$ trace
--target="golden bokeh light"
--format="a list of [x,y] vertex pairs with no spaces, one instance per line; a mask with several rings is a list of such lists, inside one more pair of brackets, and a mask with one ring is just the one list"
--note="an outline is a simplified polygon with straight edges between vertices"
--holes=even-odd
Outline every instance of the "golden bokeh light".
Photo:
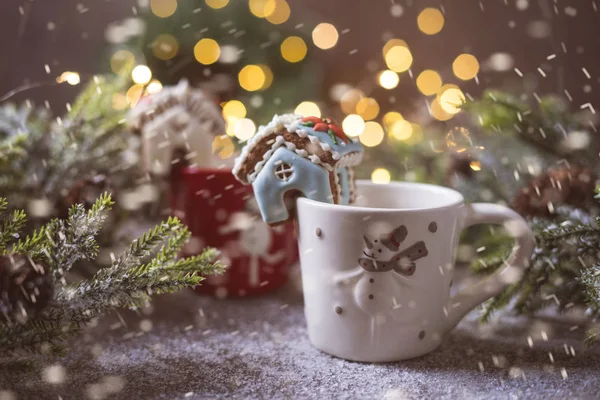
[[159,34],[156,38],[151,44],[152,50],[153,55],[157,58],[161,60],[168,60],[174,58],[177,54],[179,50],[179,44],[176,38],[169,34]]
[[479,63],[475,56],[465,53],[458,56],[454,61],[452,65],[452,69],[456,77],[462,80],[468,80],[472,79],[476,76],[479,71]]
[[384,168],[377,168],[372,172],[371,176],[371,180],[373,183],[380,184],[388,184],[391,180],[391,176],[388,170]]
[[76,85],[80,83],[80,75],[76,72],[69,71],[65,71],[55,80],[59,83],[61,83],[66,82],[71,85]]
[[226,135],[217,136],[213,139],[212,146],[212,150],[213,154],[217,154],[222,159],[226,159],[230,157],[234,154],[235,147],[230,137]]
[[267,21],[275,25],[281,24],[285,22],[289,19],[291,12],[290,7],[286,0],[276,0],[274,10],[270,14],[266,16]]
[[448,84],[443,86],[438,93],[437,98],[439,104],[444,111],[450,114],[455,114],[461,111],[461,105],[465,102],[465,98],[464,94],[459,87],[455,85]]
[[111,70],[116,74],[123,76],[130,71],[127,70],[133,65],[135,61],[135,57],[130,51],[124,50],[118,50],[111,56],[110,63]]
[[439,9],[435,8],[426,8],[417,16],[417,23],[420,30],[424,33],[428,35],[433,35],[439,33],[442,29],[444,25],[445,20],[443,15]]
[[239,118],[234,116],[230,116],[226,118],[226,134],[230,136],[235,136],[235,131],[234,133],[235,124],[241,119]]
[[378,145],[383,141],[384,137],[384,131],[380,124],[373,121],[369,121],[365,123],[363,132],[359,136],[360,141],[364,146],[369,147],[374,147]]
[[231,100],[226,103],[223,107],[222,114],[226,120],[230,117],[234,117],[240,119],[245,117],[247,112],[246,108],[243,103],[238,100]]
[[356,113],[362,117],[366,121],[374,119],[378,116],[380,108],[376,100],[372,98],[367,97],[361,99],[356,106]]
[[432,95],[438,92],[442,85],[442,80],[440,76],[436,71],[432,70],[423,70],[418,76],[416,82],[418,89],[425,95]]
[[229,0],[205,0],[206,5],[214,9],[219,9],[225,7],[229,2]]
[[161,82],[155,79],[149,82],[146,88],[146,90],[148,94],[155,94],[160,92],[163,88],[163,86]]
[[150,0],[150,7],[153,14],[161,18],[165,18],[169,17],[174,14],[177,8],[177,0]]
[[296,114],[306,117],[306,116],[310,116],[321,117],[321,112],[318,106],[318,105],[313,102],[308,101],[304,101],[299,104],[296,108],[294,112]]
[[66,78],[67,83],[71,85],[78,85],[80,82],[80,75],[76,72],[69,72],[67,77]]
[[248,91],[256,91],[260,89],[264,86],[267,79],[264,70],[260,66],[256,65],[247,65],[239,72],[238,77],[239,83],[242,88]]
[[277,4],[276,0],[249,0],[249,7],[252,14],[259,18],[265,18],[273,14],[276,8]]
[[263,84],[260,88],[261,91],[270,87],[273,81],[274,76],[272,71],[270,67],[267,65],[263,64],[259,64],[258,67],[263,71],[265,78],[265,80]]
[[312,38],[315,45],[319,48],[325,50],[329,49],[335,46],[339,38],[339,35],[334,25],[327,23],[321,23],[316,26],[312,32]]
[[133,108],[138,102],[142,96],[144,92],[144,85],[139,84],[135,84],[130,87],[126,93],[126,99],[128,104]]
[[452,118],[454,114],[451,114],[445,111],[441,106],[437,98],[436,98],[434,99],[433,99],[430,106],[431,114],[434,118],[440,121],[446,121]]
[[281,44],[280,49],[282,56],[286,61],[293,63],[298,62],[302,60],[306,57],[307,51],[307,46],[303,39],[297,36],[290,36],[284,40]]
[[365,121],[359,115],[355,114],[351,114],[346,116],[342,123],[342,127],[344,131],[347,136],[354,137],[358,136],[362,133],[365,128]]
[[412,55],[408,47],[402,46],[394,46],[385,53],[385,61],[388,68],[393,71],[398,72],[403,72],[409,69],[412,63],[413,59]]
[[404,119],[402,115],[398,112],[393,111],[389,112],[388,112],[383,116],[382,121],[383,125],[385,129],[390,130],[393,124],[398,121]]
[[152,78],[152,73],[150,69],[150,68],[145,65],[138,65],[132,70],[131,77],[132,75],[132,80],[137,84],[144,85],[148,83]]
[[199,40],[194,47],[194,55],[196,60],[200,63],[204,65],[209,65],[215,63],[219,59],[220,53],[220,47],[218,43],[214,40],[209,38],[204,38]]
[[380,85],[384,88],[390,90],[396,88],[399,83],[399,77],[397,73],[391,70],[385,70],[380,72],[378,76],[378,81]]
[[242,118],[237,121],[234,126],[234,134],[240,141],[244,141],[250,139],[256,132],[256,126],[252,120],[246,118]]
[[411,123],[403,119],[401,119],[393,123],[389,129],[389,135],[395,139],[400,141],[404,141],[410,138],[413,133],[413,129]]
[[364,93],[358,89],[350,89],[345,92],[342,96],[340,101],[340,105],[342,110],[345,114],[351,114],[355,112],[358,102],[364,97]]
[[404,47],[408,48],[408,44],[403,40],[395,38],[391,38],[393,39],[388,40],[382,49],[382,54],[384,58],[385,59],[387,52],[394,47]]
[[481,162],[473,160],[475,161],[471,161],[469,165],[472,170],[475,171],[480,171],[482,168]]

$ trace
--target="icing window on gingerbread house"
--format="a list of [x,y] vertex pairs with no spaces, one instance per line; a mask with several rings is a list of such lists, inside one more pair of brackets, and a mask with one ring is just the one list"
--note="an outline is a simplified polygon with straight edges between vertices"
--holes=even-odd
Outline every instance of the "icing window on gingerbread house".
[[280,164],[276,165],[274,173],[277,178],[282,181],[285,182],[289,181],[292,175],[293,175],[293,171],[292,166],[286,163],[278,163]]

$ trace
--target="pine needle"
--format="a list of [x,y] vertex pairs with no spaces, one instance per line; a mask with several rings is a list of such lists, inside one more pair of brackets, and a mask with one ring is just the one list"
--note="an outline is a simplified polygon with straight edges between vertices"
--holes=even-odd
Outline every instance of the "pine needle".
[[[0,353],[5,354],[17,353],[21,351],[38,352],[47,347],[54,353],[63,351],[66,339],[81,332],[87,323],[117,308],[123,307],[138,308],[147,303],[154,294],[169,293],[197,286],[207,275],[223,273],[224,266],[215,260],[217,253],[215,249],[206,249],[199,255],[184,259],[178,259],[178,255],[189,237],[189,230],[176,218],[171,218],[147,232],[131,243],[128,249],[114,261],[110,267],[99,270],[93,277],[74,284],[66,284],[64,277],[78,261],[96,257],[98,248],[96,238],[113,203],[109,194],[101,195],[88,211],[81,205],[73,205],[66,219],[55,219],[3,250],[4,254],[25,254],[34,259],[44,259],[52,269],[55,290],[54,299],[43,312],[19,323],[0,317]],[[25,219],[25,212],[17,211],[7,216],[0,214],[0,233],[1,243],[10,243],[5,239],[17,234]],[[0,213],[7,209],[7,200],[0,198]]]

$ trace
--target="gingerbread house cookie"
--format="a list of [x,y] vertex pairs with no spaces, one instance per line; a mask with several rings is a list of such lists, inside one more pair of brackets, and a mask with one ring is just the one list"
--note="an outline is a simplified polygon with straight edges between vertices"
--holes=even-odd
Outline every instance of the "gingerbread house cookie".
[[220,161],[212,152],[212,144],[214,137],[225,133],[225,124],[218,106],[208,94],[201,90],[191,87],[186,80],[182,80],[176,85],[163,88],[160,92],[144,97],[131,111],[128,115],[128,125],[142,136],[143,166],[146,171],[159,175],[165,175],[169,173],[172,161],[178,153],[183,154],[185,164],[200,166],[209,166],[214,165]]
[[354,201],[355,192],[353,167],[362,161],[363,149],[359,142],[346,136],[342,129],[329,118],[305,117],[289,114],[274,117],[268,125],[260,127],[256,135],[250,139],[235,162],[233,173],[240,182],[252,185],[263,219],[270,224],[276,224],[287,221],[291,215],[285,200],[287,196],[301,195],[317,201],[338,204],[349,204]]

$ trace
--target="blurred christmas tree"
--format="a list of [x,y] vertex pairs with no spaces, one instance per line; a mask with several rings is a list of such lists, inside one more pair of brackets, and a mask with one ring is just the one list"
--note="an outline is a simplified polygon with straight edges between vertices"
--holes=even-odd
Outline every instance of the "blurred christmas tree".
[[240,1],[218,0],[194,0],[185,2],[151,1],[143,16],[147,27],[142,47],[154,76],[164,84],[174,85],[183,77],[189,80],[191,85],[202,88],[215,95],[219,102],[224,102],[223,114],[227,122],[227,133],[243,140],[248,138],[254,133],[253,124],[271,121],[272,115],[293,110],[303,101],[314,99],[320,94],[321,67],[311,59],[306,36],[302,30],[289,27],[290,7],[286,0],[268,1],[264,0]]

